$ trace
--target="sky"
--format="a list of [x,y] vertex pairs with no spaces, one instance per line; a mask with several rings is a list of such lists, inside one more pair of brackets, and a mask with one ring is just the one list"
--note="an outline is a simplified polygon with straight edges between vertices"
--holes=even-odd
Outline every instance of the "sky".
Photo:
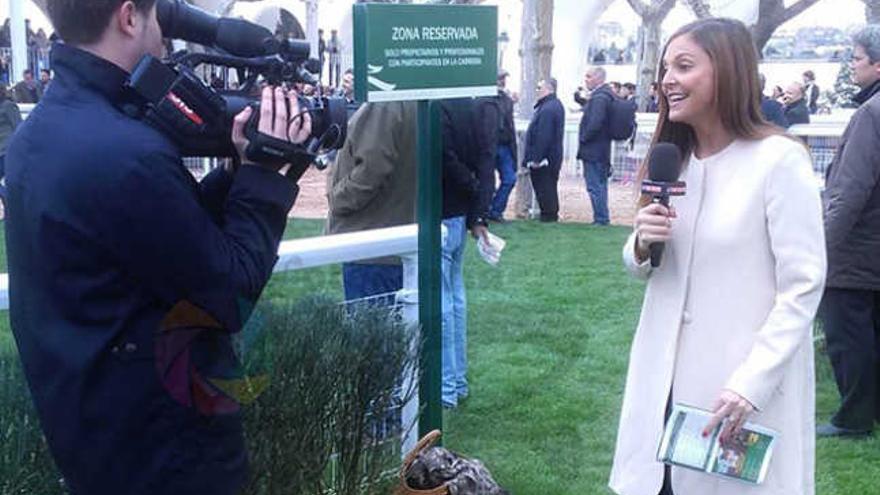
[[[801,27],[822,26],[837,27],[843,29],[865,22],[865,14],[864,5],[861,0],[821,0],[814,5],[782,27],[782,29],[796,29]],[[638,21],[626,0],[616,0],[603,15],[600,21],[618,21],[625,25],[632,25]],[[683,1],[679,0],[664,24],[665,28],[671,31],[688,22],[693,20],[693,15],[685,5]],[[709,3],[730,3],[730,0],[711,2]],[[790,5],[796,2],[790,0],[786,0],[785,4]],[[515,3],[519,0],[507,0]]]
[[[864,4],[859,0],[820,0],[817,4],[785,25],[786,30],[809,26],[831,26],[845,29],[853,25],[864,23]],[[629,26],[636,27],[638,20],[626,0],[617,0],[602,16],[601,21],[616,21]],[[351,0],[321,0],[320,8],[321,16],[320,24],[328,26],[335,20],[339,19],[350,10]],[[692,19],[693,16],[680,0],[663,27],[672,30]],[[30,0],[25,0],[25,17],[31,19],[35,29],[41,27],[50,31],[51,27],[48,21]],[[521,4],[521,0],[490,0],[486,3],[499,5],[504,9],[515,9]],[[0,0],[0,20],[8,17],[10,0]],[[275,1],[271,3],[281,4],[288,3],[301,4],[300,0],[288,0],[285,2]],[[518,26],[502,26],[502,29],[517,30]],[[785,4],[792,4],[793,0],[787,0]],[[722,0],[725,4],[731,0]]]

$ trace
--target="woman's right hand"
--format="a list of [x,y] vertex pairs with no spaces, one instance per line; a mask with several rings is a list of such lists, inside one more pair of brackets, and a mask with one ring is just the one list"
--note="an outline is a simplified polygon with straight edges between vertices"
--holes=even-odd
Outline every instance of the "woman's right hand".
[[677,217],[673,206],[667,207],[658,203],[652,203],[640,209],[637,213],[634,224],[636,235],[635,250],[636,260],[641,263],[650,257],[650,245],[657,242],[667,242],[671,234],[671,219]]

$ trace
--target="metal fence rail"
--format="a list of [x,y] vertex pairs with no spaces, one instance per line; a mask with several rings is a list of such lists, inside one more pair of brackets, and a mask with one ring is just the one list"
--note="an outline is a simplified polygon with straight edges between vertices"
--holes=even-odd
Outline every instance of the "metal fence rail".
[[[278,272],[298,270],[386,256],[399,256],[403,261],[404,288],[393,295],[394,300],[390,308],[414,331],[418,331],[418,225],[403,226],[352,233],[283,241],[278,248],[278,258],[273,271]],[[392,442],[395,449],[399,448],[401,454],[409,452],[417,443],[419,406],[418,383],[401,383],[401,390],[417,390],[408,402],[396,405],[386,419],[397,424],[377,423],[377,427],[387,432],[395,429],[401,433],[400,442]],[[4,273],[0,275],[0,310],[9,310],[8,274]],[[346,301],[345,304],[356,304],[364,301]]]
[[[843,111],[831,116],[814,116],[815,123],[789,127],[788,132],[804,140],[810,150],[813,160],[814,171],[821,184],[824,180],[825,172],[833,158],[846,125],[852,112]],[[612,181],[626,184],[635,181],[639,167],[647,155],[656,124],[657,114],[637,114],[637,133],[630,141],[616,141],[612,143]],[[566,120],[565,129],[563,159],[563,173],[572,175],[581,173],[582,167],[577,159],[578,139],[578,132],[580,113],[569,113]],[[518,119],[516,123],[520,150],[524,144],[524,137],[529,121]]]

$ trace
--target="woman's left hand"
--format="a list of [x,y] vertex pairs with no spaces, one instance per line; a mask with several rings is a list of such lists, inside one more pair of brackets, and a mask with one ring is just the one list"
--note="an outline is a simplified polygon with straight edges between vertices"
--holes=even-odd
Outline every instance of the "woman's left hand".
[[723,389],[713,408],[714,414],[703,431],[703,437],[708,436],[723,420],[727,419],[721,432],[720,439],[723,442],[739,433],[748,416],[755,411],[755,407],[746,399],[738,394],[728,389]]

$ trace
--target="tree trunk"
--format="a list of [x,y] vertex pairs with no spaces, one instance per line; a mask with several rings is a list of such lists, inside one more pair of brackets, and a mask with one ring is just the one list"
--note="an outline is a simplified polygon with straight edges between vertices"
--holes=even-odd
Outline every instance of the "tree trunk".
[[880,0],[863,0],[865,4],[866,17],[867,23],[872,24],[880,24]]
[[647,109],[648,99],[651,84],[656,80],[661,47],[661,25],[664,18],[654,17],[642,20],[642,25],[639,33],[638,60],[637,100],[639,104],[639,111],[643,112]]
[[[553,44],[552,36],[554,0],[523,0],[523,10],[521,30],[521,43],[520,56],[522,61],[520,93],[518,107],[518,115],[523,118],[529,118],[533,112],[533,107],[536,101],[536,88],[539,81],[551,77]],[[515,193],[514,210],[517,218],[528,218],[533,201],[533,191],[528,170],[522,167],[517,167],[517,182]],[[520,158],[525,153],[520,152]]]
[[642,20],[639,31],[637,56],[638,64],[637,99],[640,112],[647,109],[650,84],[655,81],[660,55],[660,43],[662,23],[675,4],[675,0],[654,0],[648,5],[638,0],[627,0],[630,6]]
[[520,54],[522,61],[521,79],[518,114],[524,118],[531,116],[536,98],[535,89],[540,80],[551,77],[553,44],[552,38],[553,16],[553,0],[524,0],[521,33],[521,45]]
[[778,27],[795,17],[819,1],[820,0],[799,0],[786,8],[784,0],[760,0],[758,20],[755,25],[751,28],[754,41],[758,51],[759,56],[762,56],[764,47]]

